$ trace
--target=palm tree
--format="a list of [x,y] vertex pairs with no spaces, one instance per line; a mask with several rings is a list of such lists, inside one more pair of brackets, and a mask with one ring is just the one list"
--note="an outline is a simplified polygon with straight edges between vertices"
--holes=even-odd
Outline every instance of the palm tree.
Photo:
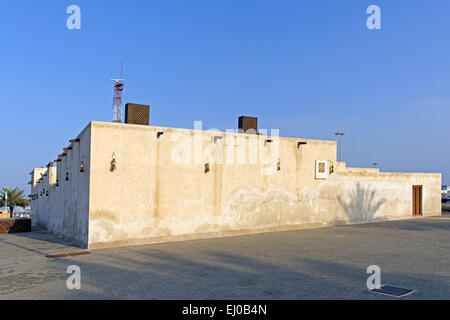
[[[16,187],[16,188],[7,190],[7,206],[9,207],[10,211],[10,216],[12,219],[14,209],[16,206],[21,207],[25,207],[29,205],[30,203],[24,196],[24,191]],[[5,197],[6,189],[1,190],[0,201],[0,206],[5,206],[6,204]]]

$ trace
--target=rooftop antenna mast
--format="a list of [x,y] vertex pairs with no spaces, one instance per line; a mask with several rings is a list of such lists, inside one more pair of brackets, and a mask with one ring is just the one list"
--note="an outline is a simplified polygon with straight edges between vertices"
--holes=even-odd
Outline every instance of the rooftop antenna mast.
[[123,70],[123,60],[121,63],[121,74],[120,79],[110,79],[115,82],[114,85],[113,108],[112,117],[112,122],[119,123],[123,122],[122,121],[122,96],[124,87]]

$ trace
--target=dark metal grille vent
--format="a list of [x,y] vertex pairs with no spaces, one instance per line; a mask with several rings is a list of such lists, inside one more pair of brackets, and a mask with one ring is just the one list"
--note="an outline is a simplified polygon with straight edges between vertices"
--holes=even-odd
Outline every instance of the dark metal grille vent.
[[145,125],[149,125],[149,112],[150,106],[148,105],[144,105],[131,103],[127,103],[125,107],[125,123],[132,124]]

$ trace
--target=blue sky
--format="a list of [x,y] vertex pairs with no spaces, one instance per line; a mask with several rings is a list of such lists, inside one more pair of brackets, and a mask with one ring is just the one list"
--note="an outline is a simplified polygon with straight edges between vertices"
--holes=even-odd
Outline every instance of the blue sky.
[[[120,75],[120,61],[124,60],[125,89],[124,102],[151,104],[151,123],[155,125],[192,128],[194,120],[202,120],[205,128],[235,128],[240,115],[258,116],[260,128],[279,128],[282,136],[324,139],[334,139],[336,130],[349,132],[344,138],[343,159],[351,166],[366,167],[377,161],[382,171],[413,172],[443,172],[443,183],[450,184],[450,72],[450,2],[445,0],[423,1],[336,0],[294,1],[239,0],[130,1],[5,1],[0,12],[0,31],[2,42],[0,53],[1,129],[0,185],[18,186],[27,190],[28,172],[34,167],[46,166],[90,120],[110,121],[113,85],[109,79]],[[380,5],[382,30],[368,30],[366,8],[372,4]],[[73,3],[81,7],[81,30],[68,30],[66,8]]]

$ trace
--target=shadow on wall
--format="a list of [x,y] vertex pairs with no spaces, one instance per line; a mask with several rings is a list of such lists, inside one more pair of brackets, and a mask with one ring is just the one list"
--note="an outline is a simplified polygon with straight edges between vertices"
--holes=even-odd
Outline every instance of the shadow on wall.
[[346,215],[347,221],[370,221],[374,220],[377,212],[384,203],[385,199],[380,200],[376,202],[375,201],[376,190],[364,189],[359,182],[356,186],[356,190],[350,194],[350,199],[347,203],[342,196],[338,196],[338,200],[340,204]]

